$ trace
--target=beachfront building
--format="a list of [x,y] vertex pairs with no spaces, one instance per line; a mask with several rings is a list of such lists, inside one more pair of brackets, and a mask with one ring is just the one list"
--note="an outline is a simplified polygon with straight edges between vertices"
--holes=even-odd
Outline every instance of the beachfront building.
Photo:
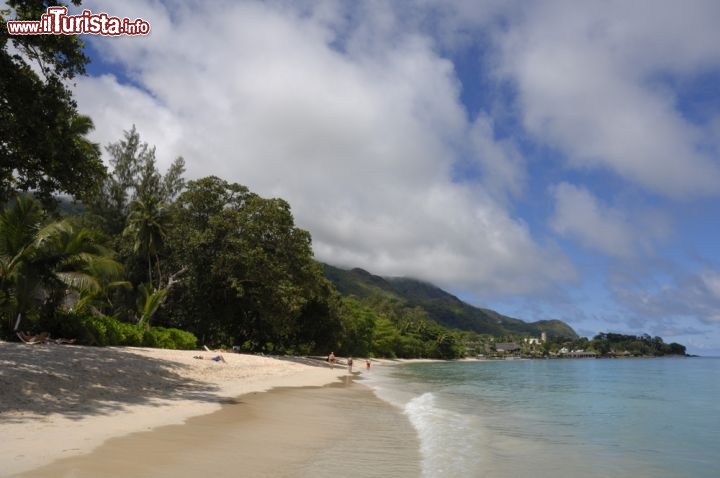
[[560,356],[566,358],[596,358],[597,356],[596,352],[591,352],[582,350],[578,350],[566,352],[563,353],[561,349]]
[[525,338],[524,341],[527,345],[540,345],[547,342],[547,336],[546,332],[542,332],[539,337],[533,337]]
[[510,342],[506,342],[508,343],[497,343],[495,347],[496,352],[501,353],[511,353],[516,352],[520,350],[520,348],[516,343]]

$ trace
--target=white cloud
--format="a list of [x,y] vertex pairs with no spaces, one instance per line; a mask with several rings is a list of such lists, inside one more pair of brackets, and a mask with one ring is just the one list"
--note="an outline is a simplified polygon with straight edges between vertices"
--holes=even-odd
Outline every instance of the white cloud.
[[510,139],[496,140],[494,136],[494,125],[492,119],[481,113],[474,121],[470,131],[469,140],[472,158],[480,165],[483,172],[482,184],[483,188],[495,197],[502,199],[508,196],[515,198],[520,197],[527,181],[524,159]]
[[561,183],[552,190],[555,200],[555,211],[550,223],[552,228],[560,235],[577,239],[585,246],[612,256],[630,256],[633,251],[634,233],[630,224],[623,212],[607,208],[598,203],[597,199],[586,189],[574,186],[567,183]]
[[603,204],[585,188],[572,185],[568,183],[560,183],[551,189],[555,202],[554,213],[550,220],[550,227],[560,235],[579,241],[582,245],[610,256],[621,258],[632,258],[643,252],[650,252],[655,242],[667,236],[669,229],[667,220],[658,212],[637,210],[631,207],[618,208]]
[[[98,39],[99,48],[125,68],[129,68],[138,87],[118,84],[112,77],[82,80],[77,87],[81,108],[95,118],[103,143],[115,128],[115,139],[134,122],[146,141],[158,145],[158,153],[169,158],[184,155],[191,178],[211,174],[244,184],[261,194],[285,197],[292,205],[298,224],[312,231],[317,258],[336,264],[364,267],[378,274],[415,276],[448,287],[482,290],[485,295],[536,292],[573,278],[574,271],[565,257],[554,248],[537,243],[525,223],[513,217],[492,195],[452,181],[451,174],[459,143],[472,137],[488,176],[498,177],[503,189],[516,194],[523,177],[522,163],[508,143],[495,144],[488,123],[469,124],[459,100],[459,86],[452,63],[438,55],[428,37],[394,28],[395,14],[387,9],[369,11],[356,26],[346,26],[333,8],[317,11],[310,5],[297,12],[292,4],[229,3],[212,9],[185,7],[167,10],[154,3],[140,14],[130,2],[122,4],[122,15],[141,16],[152,25],[152,38],[145,42],[135,39]],[[117,3],[88,2],[103,7],[118,9]]]
[[707,268],[697,272],[680,275],[673,279],[664,281],[656,285],[646,284],[631,285],[624,282],[613,283],[613,292],[618,302],[644,319],[665,320],[692,318],[706,324],[720,324],[720,271],[712,268]]
[[[380,274],[395,275],[400,271],[407,275],[431,280],[441,285],[451,285],[479,289],[484,293],[524,293],[545,289],[536,282],[541,278],[547,279],[546,287],[551,287],[554,283],[572,278],[573,272],[566,260],[558,252],[535,245],[526,227],[508,217],[507,213],[491,202],[474,197],[469,190],[449,185],[438,184],[424,191],[388,191],[382,198],[391,202],[377,216],[360,213],[356,210],[344,210],[343,220],[331,223],[325,239],[316,240],[316,250],[322,255],[334,256],[342,265],[373,264],[372,270]],[[551,265],[548,260],[559,261]]]
[[158,163],[166,168],[173,159],[167,153],[178,149],[177,145],[181,139],[182,126],[171,111],[158,102],[155,98],[134,87],[120,84],[113,75],[104,75],[100,77],[83,77],[78,80],[75,95],[82,113],[90,115],[96,126],[91,138],[103,146],[121,139],[123,130],[129,130],[135,124],[143,139],[152,138],[152,144],[157,145]]
[[717,3],[695,2],[689,5],[666,2],[595,2],[535,2],[510,27],[500,41],[503,52],[499,70],[516,83],[524,126],[536,137],[566,154],[570,165],[579,169],[592,168],[608,169],[628,180],[652,191],[673,197],[717,194],[720,170],[717,159],[702,149],[703,128],[688,121],[678,109],[672,90],[652,85],[660,75],[690,77],[705,68],[720,66],[720,55],[716,46],[720,41],[720,32],[716,27],[719,14]]

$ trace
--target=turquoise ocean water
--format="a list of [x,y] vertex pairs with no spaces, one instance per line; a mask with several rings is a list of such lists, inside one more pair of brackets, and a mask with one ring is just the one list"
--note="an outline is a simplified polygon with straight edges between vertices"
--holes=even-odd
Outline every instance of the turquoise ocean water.
[[717,478],[720,474],[720,358],[659,358],[655,359],[575,360],[555,360],[413,363],[375,369],[363,377],[381,398],[401,408],[407,415],[420,437],[423,478],[458,477],[504,478],[526,476],[539,478],[574,477],[668,477]]

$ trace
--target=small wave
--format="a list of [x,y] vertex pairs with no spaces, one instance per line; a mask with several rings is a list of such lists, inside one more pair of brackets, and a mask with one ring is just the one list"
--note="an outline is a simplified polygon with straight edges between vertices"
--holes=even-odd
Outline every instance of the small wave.
[[441,477],[467,476],[474,471],[479,470],[484,458],[479,443],[480,437],[480,430],[469,416],[457,412],[442,408],[438,406],[438,398],[433,392],[427,392],[410,400],[405,406],[404,410],[417,432],[420,439],[423,476],[436,478]]

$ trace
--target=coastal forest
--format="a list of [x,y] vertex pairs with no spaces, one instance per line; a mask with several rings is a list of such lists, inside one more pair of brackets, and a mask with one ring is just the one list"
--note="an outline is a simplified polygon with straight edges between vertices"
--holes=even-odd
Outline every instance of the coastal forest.
[[[384,279],[358,269],[346,271],[319,262],[314,258],[310,233],[296,226],[289,203],[280,198],[266,198],[233,181],[213,176],[187,180],[184,159],[178,156],[166,170],[159,170],[155,149],[132,124],[113,144],[99,145],[87,139],[93,128],[93,119],[81,114],[68,84],[84,73],[89,60],[78,37],[59,35],[7,36],[8,9],[0,14],[0,291],[0,339],[11,340],[42,333],[88,345],[125,345],[191,349],[203,345],[274,354],[335,354],[360,356],[458,358],[496,343],[544,334],[560,343],[579,340],[572,328],[558,320],[527,322],[466,304],[435,286],[410,279]],[[36,20],[53,1],[9,0],[15,19]]]
[[[158,170],[154,148],[143,142],[133,127],[118,141],[105,147],[110,163],[106,171],[100,168],[92,186],[71,196],[19,187],[21,178],[15,172],[4,185],[4,207],[0,215],[0,306],[3,312],[2,337],[9,340],[19,331],[71,338],[89,345],[137,345],[189,348],[205,345],[276,354],[318,354],[333,350],[345,355],[455,358],[462,355],[461,336],[433,320],[421,309],[397,302],[378,303],[340,294],[313,256],[310,233],[295,226],[289,203],[279,198],[263,198],[242,185],[211,176],[191,181],[184,180],[184,160],[178,157],[166,171]],[[99,147],[86,148],[99,163]]]

